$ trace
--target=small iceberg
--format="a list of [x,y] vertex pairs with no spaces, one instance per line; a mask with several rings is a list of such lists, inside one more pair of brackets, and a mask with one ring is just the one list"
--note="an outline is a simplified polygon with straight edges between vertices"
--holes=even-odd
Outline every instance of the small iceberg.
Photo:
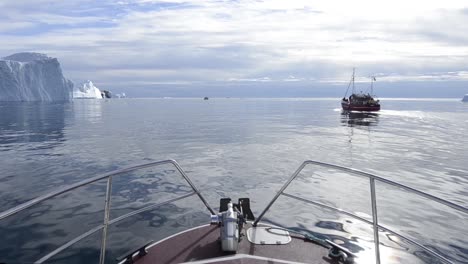
[[102,99],[101,92],[92,82],[92,81],[89,80],[83,83],[83,84],[73,91],[73,98],[76,99]]
[[126,94],[125,93],[122,93],[114,95],[117,97],[115,98],[126,98]]
[[468,94],[465,94],[462,100],[462,102],[468,102]]
[[101,97],[104,98],[110,98],[112,97],[112,93],[111,92],[107,90],[103,90],[102,92],[101,90]]

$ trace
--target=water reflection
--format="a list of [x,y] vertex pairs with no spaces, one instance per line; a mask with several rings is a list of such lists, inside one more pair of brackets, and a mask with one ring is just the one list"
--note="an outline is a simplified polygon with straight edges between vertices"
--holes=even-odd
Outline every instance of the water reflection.
[[[377,171],[387,177],[462,203],[466,203],[466,146],[468,142],[465,136],[467,108],[452,102],[417,102],[394,101],[378,113],[339,112],[335,100],[210,100],[208,104],[202,100],[127,99],[123,100],[83,100],[64,105],[30,103],[0,104],[0,212],[58,187],[113,169],[150,160],[173,158],[180,161],[211,204],[228,195],[252,197],[254,213],[262,210],[274,192],[304,159],[316,159],[341,165],[348,165],[368,171]],[[47,204],[27,213],[19,224],[0,223],[0,233],[6,234],[0,244],[0,252],[7,254],[14,249],[24,255],[26,250],[47,250],[30,244],[31,239],[56,245],[71,238],[79,231],[87,231],[94,220],[101,222],[104,186],[100,185],[55,201],[62,203],[51,208]],[[322,210],[289,210],[296,203],[290,202],[271,219],[281,219],[283,224],[291,223],[297,217],[307,223],[306,229],[326,233],[335,240],[342,240],[345,246],[360,254],[361,259],[368,257],[367,263],[374,263],[372,236],[371,229],[350,228],[345,220],[322,215]],[[144,176],[129,180],[115,179],[111,214],[113,218],[138,208],[149,201],[159,201],[158,197],[186,192],[179,184],[166,185],[156,172],[147,172]],[[328,182],[324,176],[319,188],[297,188],[319,195],[321,201],[330,200],[354,212],[368,212],[359,209],[370,203],[368,199],[359,199],[361,194],[356,192],[359,182],[348,180]],[[156,214],[152,216],[135,216],[132,231],[141,232],[135,246],[147,238],[158,239],[174,228],[172,223]],[[424,233],[429,236],[450,238],[450,245],[442,248],[448,254],[458,255],[463,261],[467,259],[466,238],[455,239],[444,230],[445,225],[432,226]],[[408,210],[388,216],[402,227],[428,226],[419,224],[423,219],[431,219],[430,211],[413,206]],[[119,242],[135,238],[126,231],[126,222],[117,227],[115,245],[109,245],[112,250],[126,251]],[[96,259],[96,249],[100,245],[84,242],[76,249],[81,259],[75,263],[92,263],[81,258],[92,255]],[[383,259],[394,258],[393,248],[387,250],[383,247],[381,253]],[[389,198],[400,204],[409,202],[392,196]],[[352,195],[339,193],[340,189],[353,191]],[[166,225],[154,232],[154,226],[160,226],[165,221]],[[65,257],[56,263],[71,263]],[[318,216],[309,222],[311,211]],[[396,260],[391,263],[416,263]],[[399,212],[393,206],[387,212]],[[65,237],[63,231],[73,231]],[[407,229],[414,234],[419,230]],[[374,133],[378,125],[379,133]],[[155,189],[164,191],[154,193]]]
[[84,122],[86,121],[92,123],[97,123],[102,122],[103,109],[103,103],[107,102],[104,100],[74,100],[73,103],[73,111],[75,120],[80,122]]
[[43,143],[38,146],[42,149],[47,148],[52,148],[64,141],[64,135],[65,121],[69,105],[65,104],[56,104],[33,102],[28,103],[22,102],[1,102],[0,107],[1,112],[0,119],[0,151],[5,151],[12,150],[14,143]]
[[350,127],[361,126],[375,126],[378,124],[379,120],[379,113],[362,112],[342,111],[341,114],[341,122],[342,124]]
[[[320,220],[314,217],[312,221],[308,223],[302,223],[296,222],[296,226],[290,226],[286,225],[287,228],[302,234],[306,234],[319,239],[326,239],[340,245],[355,254],[354,263],[359,264],[375,263],[376,259],[375,254],[375,246],[373,238],[373,229],[370,225],[344,217],[335,216],[337,218],[328,218],[324,220]],[[381,263],[393,264],[402,263],[439,263],[427,253],[388,233],[380,231],[380,255]],[[282,226],[282,223],[274,221],[269,218],[264,222],[277,226]],[[322,259],[332,260],[325,256]]]

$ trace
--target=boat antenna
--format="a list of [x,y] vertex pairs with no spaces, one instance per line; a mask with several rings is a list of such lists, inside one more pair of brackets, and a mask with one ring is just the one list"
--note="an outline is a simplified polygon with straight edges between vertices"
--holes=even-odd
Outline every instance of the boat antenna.
[[355,91],[355,69],[353,66],[352,84],[353,86],[352,92],[354,95]]

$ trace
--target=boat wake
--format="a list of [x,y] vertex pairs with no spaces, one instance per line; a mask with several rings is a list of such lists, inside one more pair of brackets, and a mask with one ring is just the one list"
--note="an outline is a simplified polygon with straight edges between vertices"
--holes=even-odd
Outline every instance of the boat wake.
[[385,116],[394,116],[407,117],[423,119],[424,118],[430,117],[427,113],[420,111],[407,111],[389,110],[381,110],[379,113],[380,115]]

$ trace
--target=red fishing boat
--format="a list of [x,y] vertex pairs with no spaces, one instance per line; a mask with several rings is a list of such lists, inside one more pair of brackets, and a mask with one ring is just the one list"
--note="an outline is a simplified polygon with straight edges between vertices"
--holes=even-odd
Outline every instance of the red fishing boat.
[[[355,83],[354,85],[355,77],[355,71],[353,68],[353,74],[347,90],[345,95],[342,99],[341,104],[343,110],[348,111],[362,111],[371,112],[380,110],[380,104],[379,100],[374,99],[373,95],[373,82],[377,80],[373,75],[371,78],[371,82],[370,93],[361,93],[363,92],[357,93],[355,91]],[[352,94],[348,97],[346,97],[350,87],[352,87]]]

